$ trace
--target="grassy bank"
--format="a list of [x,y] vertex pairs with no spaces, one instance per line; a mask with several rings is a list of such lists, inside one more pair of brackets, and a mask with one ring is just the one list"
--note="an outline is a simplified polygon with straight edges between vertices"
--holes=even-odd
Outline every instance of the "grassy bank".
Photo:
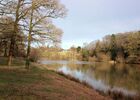
[[[108,90],[106,93],[102,91],[98,90],[96,90],[97,92],[103,96],[109,97],[113,99],[114,100],[140,100],[140,95],[138,94],[134,96],[130,95],[126,95],[122,92],[120,91],[116,91]],[[82,84],[87,87],[90,88],[94,88],[88,84],[88,83],[84,81],[80,81],[80,80],[73,77],[69,75],[67,75],[62,72],[57,72],[58,74],[63,76],[68,79],[76,82]]]
[[85,86],[81,84],[74,81],[72,81],[68,79],[63,76],[56,73],[52,71],[47,70],[38,68],[39,67],[32,66],[30,70],[29,71],[24,69],[24,67],[20,67],[20,65],[19,65],[16,67],[9,68],[4,65],[2,66],[0,66],[0,100],[94,100],[108,100],[108,98],[102,96],[92,89]]

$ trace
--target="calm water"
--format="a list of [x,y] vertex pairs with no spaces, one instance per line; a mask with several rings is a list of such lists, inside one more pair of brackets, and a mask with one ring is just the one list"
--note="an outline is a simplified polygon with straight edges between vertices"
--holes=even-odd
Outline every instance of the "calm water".
[[72,76],[73,77],[78,79],[82,82],[83,81],[87,83],[95,89],[99,90],[105,93],[109,90],[114,91],[121,92],[125,95],[132,95],[132,96],[136,94],[140,94],[140,65],[128,65],[118,64],[114,65],[107,63],[94,63],[75,61],[77,62],[59,61],[51,61],[43,60],[39,63],[46,64],[47,66],[47,67],[51,68],[57,71],[62,72],[67,75],[67,74]]

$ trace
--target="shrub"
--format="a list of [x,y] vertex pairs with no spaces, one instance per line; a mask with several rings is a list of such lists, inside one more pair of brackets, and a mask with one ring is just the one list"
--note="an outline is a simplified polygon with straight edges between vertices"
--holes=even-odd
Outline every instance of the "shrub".
[[35,62],[37,62],[41,56],[40,50],[36,48],[33,48],[30,54],[30,61]]

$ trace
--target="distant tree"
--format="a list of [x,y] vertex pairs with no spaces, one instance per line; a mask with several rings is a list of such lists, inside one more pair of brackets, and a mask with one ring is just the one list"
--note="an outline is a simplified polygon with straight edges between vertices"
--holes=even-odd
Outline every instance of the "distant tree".
[[77,53],[80,53],[81,49],[81,47],[79,45],[77,48]]
[[117,53],[117,49],[116,40],[116,36],[113,34],[112,34],[110,43],[110,47],[111,59],[112,60],[116,61]]
[[89,51],[88,50],[83,48],[82,51],[82,60],[87,61],[88,61],[89,55]]
[[[37,62],[39,59],[41,55],[41,50],[38,48],[32,48],[32,50],[30,56],[30,61],[35,62]],[[44,52],[44,51],[43,50],[43,52]]]

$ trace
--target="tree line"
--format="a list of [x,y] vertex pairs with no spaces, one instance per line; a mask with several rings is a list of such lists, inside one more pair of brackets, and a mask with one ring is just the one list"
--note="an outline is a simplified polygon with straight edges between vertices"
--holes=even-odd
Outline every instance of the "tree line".
[[55,26],[52,21],[52,19],[58,18],[62,18],[66,16],[67,9],[65,7],[59,0],[0,0],[0,55],[2,55],[8,57],[8,61],[7,63],[10,67],[11,65],[13,56],[14,57],[22,57],[26,58],[26,68],[29,69],[30,61],[30,57],[32,46],[35,46],[36,44],[45,45],[46,43],[49,44],[59,45],[59,44],[61,41],[61,37],[63,33],[63,31]]
[[[140,31],[132,31],[134,32],[129,32],[114,34],[105,36],[102,40],[100,40],[94,41],[90,43],[85,45],[80,51],[80,52],[82,56],[82,60],[86,60],[101,61],[109,61],[111,60],[122,63],[140,63]],[[77,51],[79,51],[80,46],[79,48],[78,46]]]
[[[36,52],[39,51],[40,51],[40,55],[37,56],[43,58],[44,58],[52,60],[76,60],[89,61],[106,62],[111,62],[128,63],[136,63],[136,64],[140,63],[140,31],[136,31],[132,32],[120,33],[117,34],[107,35],[100,40],[93,41],[90,43],[85,43],[84,42],[83,47],[78,46],[78,47],[73,46],[67,50],[63,50],[62,48],[57,47],[57,48],[52,46],[42,47],[36,48]],[[34,55],[33,53],[32,56]]]

